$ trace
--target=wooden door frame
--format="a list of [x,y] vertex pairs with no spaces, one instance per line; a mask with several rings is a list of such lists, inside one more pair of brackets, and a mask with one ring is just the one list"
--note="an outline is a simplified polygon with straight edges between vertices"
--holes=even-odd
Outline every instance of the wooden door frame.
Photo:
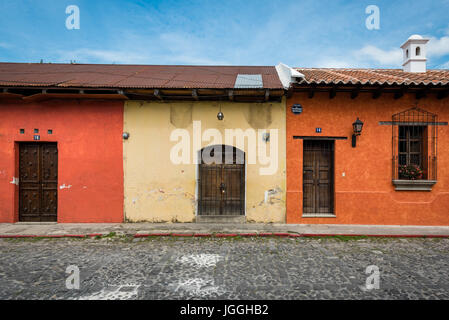
[[[14,177],[19,182],[15,186],[13,201],[14,203],[14,217],[13,222],[15,223],[20,222],[20,160],[20,145],[29,143],[36,144],[55,144],[58,151],[57,158],[58,156],[58,168],[57,172],[58,180],[56,183],[57,201],[56,208],[56,224],[59,219],[59,185],[60,168],[59,161],[59,150],[60,146],[57,140],[31,140],[25,139],[27,140],[14,140]],[[41,222],[44,223],[55,223],[55,222]]]
[[[201,155],[201,151],[208,146],[205,146],[196,151],[197,157],[197,162],[195,165],[195,217],[201,216],[199,214],[199,193],[200,177]],[[234,146],[232,146],[244,153],[244,176],[245,174],[244,181],[244,201],[243,210],[244,214],[243,215],[239,215],[236,217],[245,217],[246,219],[247,211],[247,161],[246,156],[247,158],[246,152],[245,152]]]
[[[303,140],[302,146],[301,173],[301,188],[302,192],[301,207],[301,216],[304,218],[328,218],[336,218],[335,205],[335,158],[336,144],[335,140],[345,140],[348,138],[344,137],[293,137],[298,139],[299,138]],[[331,197],[330,205],[332,206],[332,213],[304,213],[304,150],[305,152],[304,143],[306,141],[315,141],[328,142],[332,143],[330,164],[332,169],[331,175],[331,181],[332,189],[330,193]]]

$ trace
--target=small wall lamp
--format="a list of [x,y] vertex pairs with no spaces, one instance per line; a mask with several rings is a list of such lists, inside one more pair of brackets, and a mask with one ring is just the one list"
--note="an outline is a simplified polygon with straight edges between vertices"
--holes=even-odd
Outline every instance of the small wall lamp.
[[127,140],[129,137],[130,136],[128,132],[124,132],[122,136],[123,136],[123,139]]
[[355,148],[356,146],[356,137],[360,135],[361,135],[361,133],[364,123],[357,117],[356,121],[352,124],[353,126],[352,144],[352,147]]
[[221,110],[221,103],[219,106],[219,111],[217,115],[217,119],[221,121],[224,119],[224,115]]
[[270,142],[270,133],[264,132],[266,133],[263,133],[262,137],[263,141],[267,143],[269,140]]

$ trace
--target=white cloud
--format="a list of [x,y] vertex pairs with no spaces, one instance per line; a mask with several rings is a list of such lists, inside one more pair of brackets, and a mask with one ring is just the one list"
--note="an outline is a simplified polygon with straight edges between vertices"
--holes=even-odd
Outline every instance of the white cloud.
[[440,57],[442,56],[449,55],[449,36],[444,36],[439,39],[434,37],[431,37],[427,47],[427,52],[429,57],[433,56],[436,57]]
[[141,53],[125,50],[98,50],[86,48],[76,50],[72,51],[59,51],[59,60],[66,62],[70,60],[74,60],[80,63],[86,62],[90,62],[115,63],[145,63],[151,60],[149,56]]
[[360,49],[353,52],[353,54],[357,61],[371,63],[369,62],[373,62],[380,65],[387,66],[400,66],[402,59],[402,52],[400,48],[395,49],[385,50],[379,48],[371,45],[366,45]]
[[318,62],[316,67],[323,68],[350,68],[354,66],[348,61],[342,60],[344,59],[338,60],[340,59],[329,58],[331,59],[325,59],[321,60]]
[[442,64],[438,66],[437,65],[437,69],[449,69],[449,61],[446,61],[448,62]]
[[350,51],[349,53],[343,56],[326,57],[318,61],[317,67],[326,68],[365,68],[376,67],[383,68],[387,67],[398,68],[401,66],[402,58],[402,54],[401,49],[396,49],[384,50],[375,46],[367,45],[359,49]]
[[218,48],[208,45],[208,40],[188,34],[165,33],[150,39],[133,34],[128,34],[119,46],[119,49],[109,49],[81,48],[73,50],[56,50],[57,54],[57,62],[66,62],[73,60],[79,63],[97,63],[140,64],[179,64],[216,65],[231,64],[225,59],[217,59],[209,58],[217,56],[213,51]]
[[0,42],[0,48],[8,49],[12,47],[11,45],[3,42]]
[[[340,57],[340,59],[335,57],[322,59],[318,64],[319,67],[339,68],[354,67],[358,67],[362,68],[369,67],[378,67],[383,68],[388,67],[397,68],[401,68],[402,62],[402,51],[399,47],[386,50],[372,45],[366,45],[361,48],[350,52],[345,56]],[[442,36],[441,38],[429,37],[430,40],[427,47],[427,54],[429,58],[437,58],[449,55],[449,36]],[[438,68],[449,68],[449,61],[436,67]],[[447,32],[449,33],[449,28]]]
[[213,43],[213,45],[208,45],[210,40],[185,33],[164,33],[160,35],[160,41],[158,44],[168,52],[164,56],[165,63],[174,63],[212,65],[218,65],[231,64],[224,59],[212,59],[209,57],[217,56],[216,52],[219,48],[217,43]]

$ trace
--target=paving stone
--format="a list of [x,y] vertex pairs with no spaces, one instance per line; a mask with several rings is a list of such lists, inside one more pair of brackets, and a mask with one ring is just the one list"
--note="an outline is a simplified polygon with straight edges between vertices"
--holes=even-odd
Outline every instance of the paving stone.
[[[178,239],[162,237],[136,239],[116,236],[106,240],[94,239],[68,239],[64,238],[40,240],[20,239],[0,239],[0,299],[237,299],[294,299],[449,299],[449,239],[378,239],[350,240],[302,238],[251,238],[235,239],[213,238],[186,238]],[[80,289],[66,289],[66,280],[69,275],[66,271],[69,265],[76,265],[80,271]],[[366,289],[366,280],[371,274],[366,271],[371,264],[379,268],[379,289]]]

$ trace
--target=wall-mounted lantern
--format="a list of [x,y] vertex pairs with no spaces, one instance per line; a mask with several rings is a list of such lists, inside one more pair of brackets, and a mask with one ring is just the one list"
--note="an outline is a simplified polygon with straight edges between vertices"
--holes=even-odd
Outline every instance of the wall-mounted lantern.
[[356,148],[356,137],[360,135],[361,135],[362,130],[363,126],[364,123],[357,117],[356,121],[352,124],[353,126],[352,144],[353,149],[355,146]]
[[127,140],[129,138],[130,134],[128,132],[124,132],[122,136],[123,136],[123,139]]

